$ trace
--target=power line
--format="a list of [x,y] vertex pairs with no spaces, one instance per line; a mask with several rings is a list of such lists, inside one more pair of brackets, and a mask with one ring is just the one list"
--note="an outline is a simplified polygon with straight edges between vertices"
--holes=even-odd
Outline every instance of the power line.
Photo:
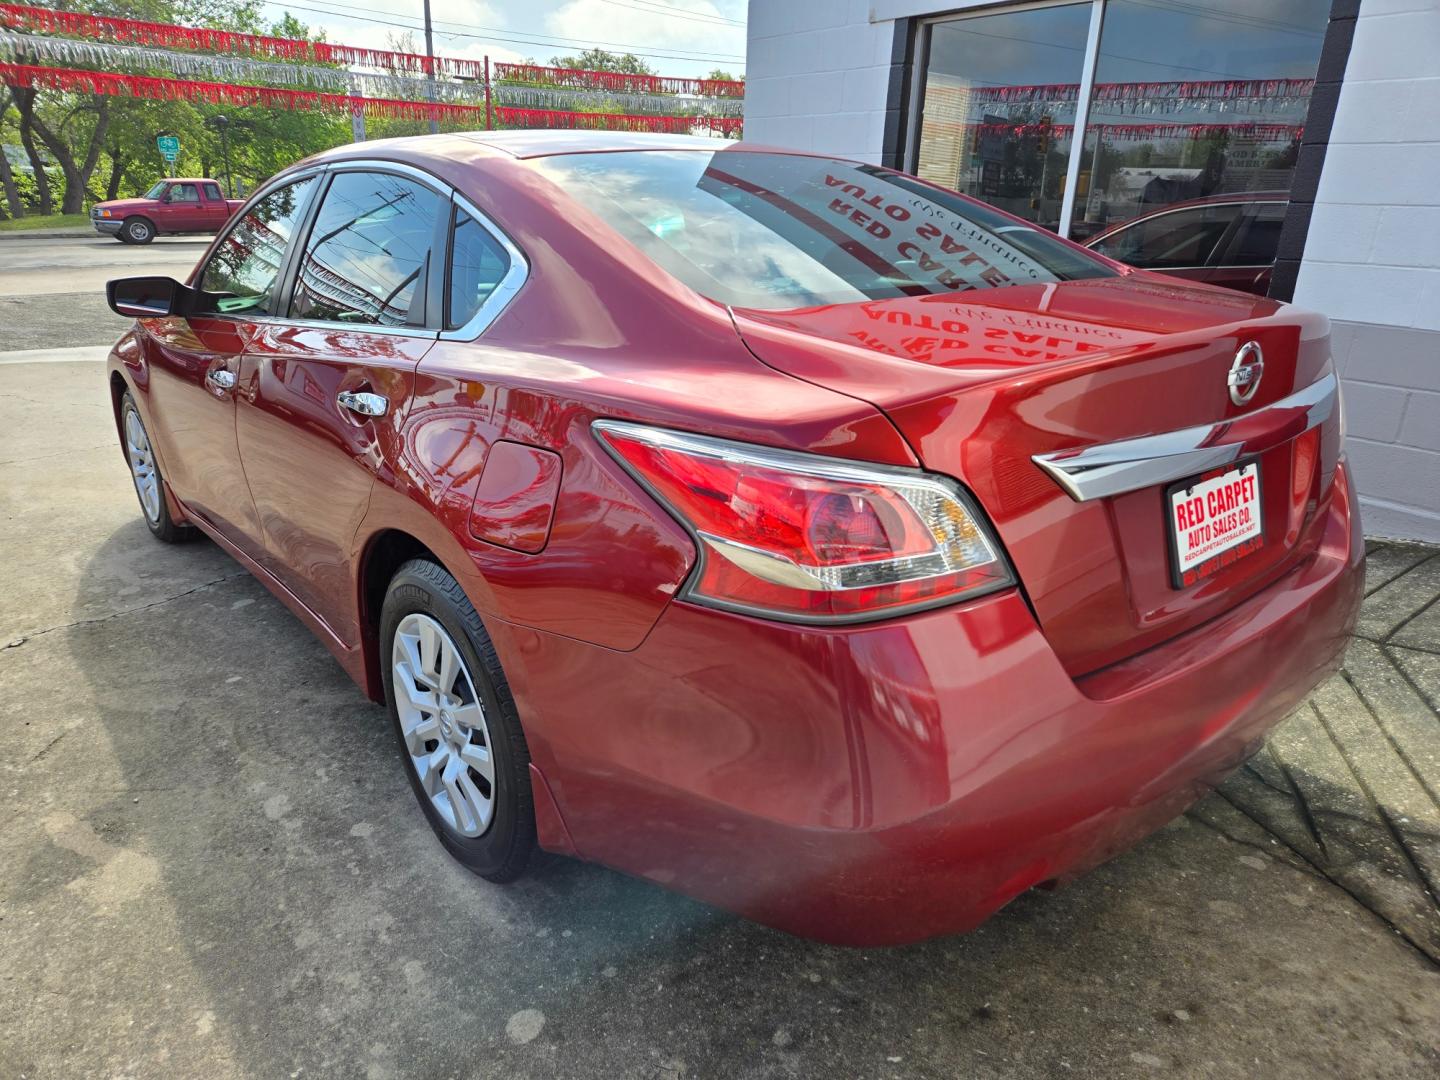
[[694,21],[709,25],[730,24],[737,27],[745,26],[744,21],[697,11],[693,9],[679,8],[664,4],[652,3],[645,0],[600,0],[613,6],[628,8],[650,14],[655,14]]
[[[474,29],[491,30],[488,34],[477,34],[459,29],[440,31],[443,37],[533,45],[543,48],[572,48],[578,46],[608,46],[627,50],[641,56],[676,60],[703,64],[723,60],[743,62],[745,57],[739,55],[685,50],[678,52],[647,51],[645,47],[634,44],[571,38],[555,35],[539,34],[535,36],[553,38],[549,42],[510,35],[492,28],[478,26]],[[386,26],[408,31],[423,30],[423,24],[412,22],[398,22],[393,19],[408,17],[399,15],[388,19],[362,13],[367,10],[326,0],[331,5],[345,10],[336,10],[286,2],[282,0],[264,0],[266,6],[290,10],[299,10]],[[460,26],[452,23],[434,23],[438,26]]]

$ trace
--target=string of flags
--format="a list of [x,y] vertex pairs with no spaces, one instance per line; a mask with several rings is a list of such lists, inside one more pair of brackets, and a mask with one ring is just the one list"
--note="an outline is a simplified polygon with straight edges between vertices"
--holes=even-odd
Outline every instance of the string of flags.
[[[296,109],[324,108],[365,115],[461,122],[487,127],[496,118],[508,126],[589,127],[737,135],[742,127],[743,81],[688,79],[541,67],[381,50],[0,3],[0,80],[10,85],[117,96]],[[596,105],[619,112],[596,113]]]

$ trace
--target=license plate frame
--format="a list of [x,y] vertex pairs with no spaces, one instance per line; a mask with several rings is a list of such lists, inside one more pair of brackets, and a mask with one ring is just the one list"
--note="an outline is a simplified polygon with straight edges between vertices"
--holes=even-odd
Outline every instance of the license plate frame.
[[[1252,457],[1169,485],[1164,491],[1165,528],[1168,548],[1171,585],[1178,590],[1191,588],[1227,567],[1264,547],[1265,538],[1264,494],[1259,459]],[[1253,507],[1253,521],[1226,532],[1235,532],[1234,538],[1187,565],[1181,551],[1177,496],[1193,499],[1200,488],[1199,497],[1203,502],[1209,493],[1247,475],[1254,480],[1254,496],[1243,505],[1235,507],[1233,512]],[[1210,515],[1208,505],[1202,527],[1233,511],[1222,511],[1217,515]]]

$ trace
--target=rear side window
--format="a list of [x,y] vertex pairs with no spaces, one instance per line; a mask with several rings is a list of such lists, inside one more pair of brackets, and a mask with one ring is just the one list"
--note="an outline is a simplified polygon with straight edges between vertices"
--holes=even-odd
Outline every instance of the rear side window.
[[1095,244],[1094,250],[1119,261],[1143,269],[1173,269],[1202,267],[1206,265],[1217,245],[1243,208],[1235,203],[1173,211],[1142,219]]
[[211,183],[204,184],[205,197],[209,200],[218,201],[223,200],[218,185]]
[[1286,203],[1258,203],[1252,209],[1250,214],[1243,223],[1241,232],[1224,260],[1227,265],[1240,266],[1269,266],[1275,261],[1281,229],[1283,225],[1287,207]]
[[296,279],[289,314],[295,318],[362,325],[423,326],[425,322],[425,285],[438,216],[448,201],[423,184],[400,175],[378,172],[343,172],[336,175],[327,190],[306,243]]
[[465,325],[474,317],[504,279],[510,268],[511,262],[509,255],[494,236],[474,218],[457,207],[454,212],[447,304],[446,330],[455,330]]
[[199,286],[209,297],[213,310],[223,314],[262,310],[268,307],[278,281],[285,250],[303,210],[307,196],[317,179],[311,176],[276,189],[255,203],[225,236],[201,273]]
[[825,158],[763,152],[702,150],[590,153],[539,158],[531,164],[626,237],[662,268],[700,293],[725,304],[769,310],[1112,276],[1115,271],[1048,233],[977,202],[878,167]]

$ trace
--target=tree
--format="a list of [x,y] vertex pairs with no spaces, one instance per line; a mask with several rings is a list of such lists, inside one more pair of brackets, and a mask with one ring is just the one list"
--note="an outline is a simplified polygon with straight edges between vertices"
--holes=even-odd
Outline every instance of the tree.
[[658,73],[643,60],[633,53],[613,54],[602,48],[591,48],[583,51],[577,56],[551,57],[551,66],[581,70],[588,70],[653,76]]
[[731,73],[723,69],[717,67],[709,72],[704,78],[709,81],[736,81],[736,77]]
[[[151,103],[113,97],[9,86],[7,103],[15,105],[17,133],[34,171],[40,213],[53,213],[55,208],[46,155],[53,159],[64,179],[60,210],[65,213],[82,213],[91,182],[102,162],[107,166],[106,192],[119,189],[129,164],[142,155],[133,125],[121,124],[125,137],[111,137],[111,129],[126,115]],[[257,0],[81,0],[63,5],[69,10],[245,31],[261,30]],[[1,176],[7,202],[11,202],[16,178]],[[177,101],[160,104],[184,110],[191,108]],[[153,132],[145,141],[153,143]]]

